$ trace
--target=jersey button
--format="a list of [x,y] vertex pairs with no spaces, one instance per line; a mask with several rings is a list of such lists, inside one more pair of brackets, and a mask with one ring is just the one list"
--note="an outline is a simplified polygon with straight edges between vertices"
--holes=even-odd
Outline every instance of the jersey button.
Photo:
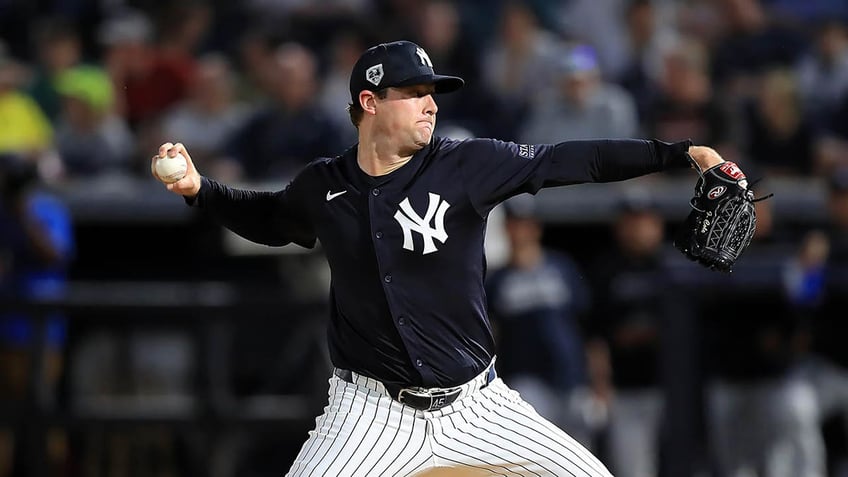
[[416,365],[419,367],[423,366],[423,361],[421,359],[417,359],[416,361]]
[[384,280],[386,283],[390,283],[392,282],[392,278],[391,274],[388,274],[384,276]]
[[381,231],[377,231],[375,234],[375,237],[378,239],[382,239],[383,237],[383,233]]
[[372,195],[375,196],[375,197],[380,195],[381,191],[379,188],[376,188],[372,190]]
[[400,326],[404,326],[406,323],[406,319],[404,316],[400,316],[398,319],[398,323]]

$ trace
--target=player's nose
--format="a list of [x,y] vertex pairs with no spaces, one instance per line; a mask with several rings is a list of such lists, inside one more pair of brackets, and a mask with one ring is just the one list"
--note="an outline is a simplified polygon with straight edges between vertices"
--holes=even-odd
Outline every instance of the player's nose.
[[438,107],[432,94],[425,96],[425,106],[424,113],[430,115],[434,115],[438,112]]

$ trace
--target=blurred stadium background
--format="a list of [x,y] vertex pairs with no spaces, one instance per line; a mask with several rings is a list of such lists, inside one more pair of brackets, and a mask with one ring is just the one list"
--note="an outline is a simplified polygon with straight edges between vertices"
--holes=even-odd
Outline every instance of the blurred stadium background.
[[[815,428],[825,445],[827,476],[848,476],[845,412],[848,407],[848,357],[844,307],[848,240],[848,2],[841,0],[185,0],[179,1],[0,0],[0,476],[282,476],[326,401],[326,381],[332,368],[323,345],[329,278],[320,249],[268,248],[247,243],[202,217],[150,177],[149,160],[163,141],[185,142],[200,172],[232,184],[265,189],[281,188],[298,168],[314,157],[336,155],[355,142],[355,130],[346,116],[348,71],[362,50],[378,42],[404,38],[422,44],[440,73],[464,76],[468,86],[457,94],[439,97],[438,134],[453,137],[492,137],[531,144],[594,137],[686,138],[714,147],[755,179],[758,196],[774,191],[774,198],[760,203],[760,229],[753,245],[730,277],[708,273],[685,261],[669,245],[685,214],[696,176],[692,171],[654,175],[623,183],[544,190],[536,197],[535,215],[544,223],[544,245],[570,255],[586,272],[611,249],[622,204],[640,196],[662,220],[661,270],[688,305],[664,324],[657,385],[665,400],[656,476],[720,476],[708,397],[715,381],[750,389],[776,381],[800,379],[815,391]],[[504,264],[508,256],[500,209],[495,209],[487,245],[491,269]],[[833,380],[819,387],[815,370],[824,361]],[[759,424],[737,419],[738,431]],[[602,431],[597,452],[607,459]]]

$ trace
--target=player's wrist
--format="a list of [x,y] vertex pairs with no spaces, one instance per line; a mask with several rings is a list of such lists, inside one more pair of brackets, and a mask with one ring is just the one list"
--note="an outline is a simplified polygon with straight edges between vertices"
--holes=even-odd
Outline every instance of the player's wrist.
[[187,205],[192,206],[202,206],[198,200],[204,188],[208,188],[209,186],[208,179],[204,176],[198,175],[195,185],[192,191],[182,194],[185,201]]
[[712,148],[704,146],[693,146],[695,145],[689,147],[688,154],[693,162],[693,166],[699,168],[702,173],[726,161]]

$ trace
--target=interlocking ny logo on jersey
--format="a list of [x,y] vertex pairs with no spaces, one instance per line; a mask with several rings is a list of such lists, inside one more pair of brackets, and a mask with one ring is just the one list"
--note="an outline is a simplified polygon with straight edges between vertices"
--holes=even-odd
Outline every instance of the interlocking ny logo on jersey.
[[[417,232],[422,235],[424,246],[422,254],[428,254],[438,251],[433,239],[444,243],[448,238],[444,225],[444,216],[450,205],[447,201],[442,200],[438,194],[429,193],[429,205],[423,218],[417,214],[410,204],[408,197],[399,204],[400,208],[394,215],[395,220],[402,226],[404,238],[402,247],[407,250],[414,251],[412,232]],[[435,220],[434,227],[430,227],[430,222]]]

